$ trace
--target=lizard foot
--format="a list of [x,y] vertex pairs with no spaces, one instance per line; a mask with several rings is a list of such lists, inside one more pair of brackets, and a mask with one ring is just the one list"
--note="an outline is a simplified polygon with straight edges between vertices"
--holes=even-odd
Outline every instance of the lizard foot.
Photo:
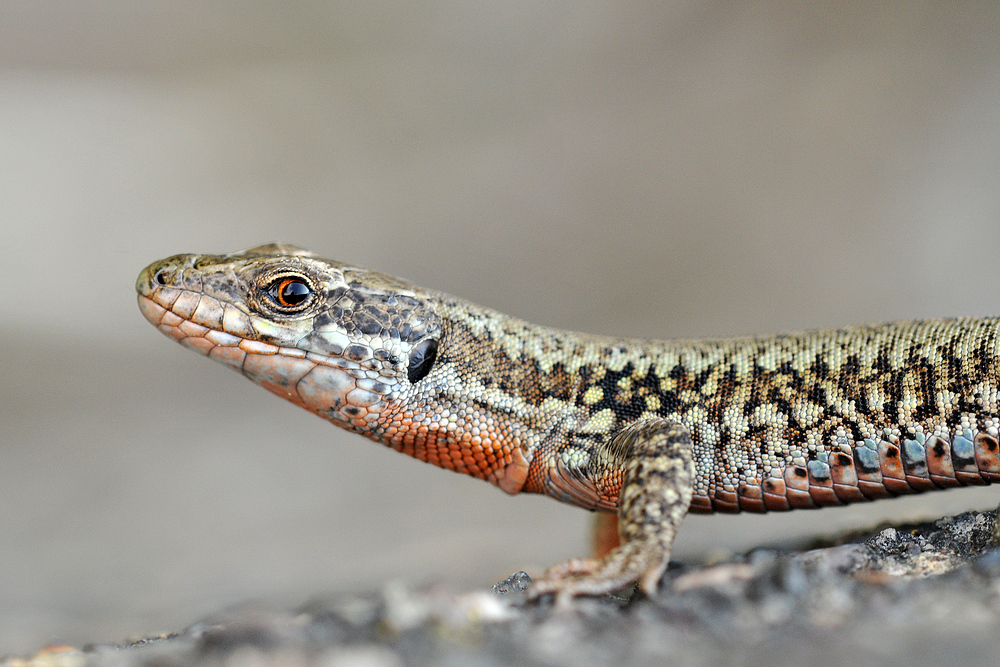
[[631,584],[638,582],[643,592],[649,595],[654,593],[669,561],[670,552],[657,545],[634,542],[619,546],[602,559],[573,559],[550,568],[544,576],[534,581],[527,592],[529,601],[547,594],[555,593],[557,606],[566,606],[575,596],[597,596],[611,593]]

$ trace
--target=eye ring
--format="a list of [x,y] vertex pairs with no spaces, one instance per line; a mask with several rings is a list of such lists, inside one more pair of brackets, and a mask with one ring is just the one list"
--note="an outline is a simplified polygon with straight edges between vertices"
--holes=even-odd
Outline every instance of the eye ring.
[[307,307],[314,293],[313,288],[306,280],[298,276],[285,276],[273,282],[265,291],[275,305],[284,312],[297,312]]

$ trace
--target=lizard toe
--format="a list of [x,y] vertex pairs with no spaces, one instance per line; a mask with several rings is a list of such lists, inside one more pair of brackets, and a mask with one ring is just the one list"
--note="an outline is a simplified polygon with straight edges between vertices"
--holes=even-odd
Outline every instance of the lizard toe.
[[528,598],[532,600],[550,593],[556,594],[558,602],[566,601],[572,597],[605,595],[638,582],[645,593],[654,594],[669,558],[669,553],[649,546],[632,543],[623,545],[615,549],[602,559],[575,559],[550,568],[543,577],[533,582],[528,591]]

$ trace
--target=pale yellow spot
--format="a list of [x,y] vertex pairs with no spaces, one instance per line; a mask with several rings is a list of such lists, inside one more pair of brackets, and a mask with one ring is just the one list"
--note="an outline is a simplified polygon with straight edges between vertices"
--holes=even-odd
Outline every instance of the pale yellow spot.
[[698,401],[699,397],[698,393],[693,390],[684,390],[679,393],[679,399],[684,403],[695,403]]
[[588,433],[603,433],[608,431],[613,424],[613,412],[609,407],[594,414],[581,428],[581,432]]
[[614,372],[620,372],[630,360],[628,355],[615,352],[606,362],[606,369]]
[[660,409],[661,403],[659,397],[654,395],[646,396],[646,404],[647,410],[655,412]]
[[602,400],[604,394],[603,389],[599,386],[592,386],[584,393],[583,400],[584,404],[589,405],[593,405]]
[[589,454],[585,451],[573,448],[570,448],[560,453],[560,458],[564,464],[570,467],[581,467],[589,463]]
[[552,397],[547,397],[542,403],[540,407],[540,412],[547,415],[552,414],[560,414],[569,407],[565,401]]
[[621,378],[617,383],[620,389],[627,390],[631,389],[632,385],[632,381],[631,377],[625,377]]

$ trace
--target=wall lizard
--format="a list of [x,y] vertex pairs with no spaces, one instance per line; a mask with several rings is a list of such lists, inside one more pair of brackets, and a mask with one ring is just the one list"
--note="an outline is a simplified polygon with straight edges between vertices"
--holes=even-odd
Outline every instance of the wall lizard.
[[137,278],[138,304],[145,318],[179,343],[233,368],[270,391],[342,427],[434,465],[487,480],[508,493],[540,493],[592,510],[618,513],[620,545],[602,558],[573,560],[549,569],[529,590],[531,598],[554,592],[560,599],[608,593],[634,582],[652,594],[668,563],[674,534],[687,512],[760,512],[822,507],[962,485],[979,485],[1000,480],[1000,346],[998,317],[932,320],[725,340],[629,340],[574,333],[533,325],[473,303],[369,270],[321,258],[294,246],[271,244],[228,255],[177,255],[149,265]]

